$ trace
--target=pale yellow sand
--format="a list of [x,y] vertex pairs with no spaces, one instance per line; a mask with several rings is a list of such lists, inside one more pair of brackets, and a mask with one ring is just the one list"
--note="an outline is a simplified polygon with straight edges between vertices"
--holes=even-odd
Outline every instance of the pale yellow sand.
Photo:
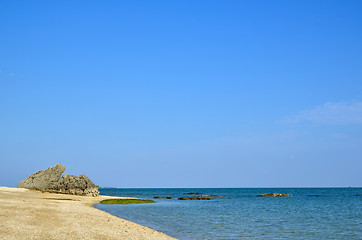
[[[124,220],[90,206],[102,200],[116,197],[99,196],[101,197],[87,197],[59,194],[44,193],[15,188],[0,187],[0,239],[84,239],[151,239],[164,240],[174,239],[164,234],[138,224]],[[70,200],[55,200],[57,199],[72,199]]]

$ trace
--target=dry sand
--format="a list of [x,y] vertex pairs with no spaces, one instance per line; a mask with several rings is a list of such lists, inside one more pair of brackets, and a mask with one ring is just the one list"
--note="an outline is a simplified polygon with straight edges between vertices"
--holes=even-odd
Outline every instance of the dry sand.
[[70,195],[45,193],[18,188],[14,188],[0,187],[0,239],[95,239],[148,239],[167,240],[174,239],[162,233],[126,220],[119,218],[90,206],[104,199],[115,198],[106,196],[94,197],[86,197]]

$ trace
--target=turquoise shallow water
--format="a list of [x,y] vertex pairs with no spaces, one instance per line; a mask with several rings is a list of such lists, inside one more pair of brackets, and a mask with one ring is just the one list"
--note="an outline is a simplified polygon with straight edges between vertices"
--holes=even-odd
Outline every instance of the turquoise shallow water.
[[[152,228],[182,240],[193,239],[362,239],[362,196],[355,196],[362,194],[362,188],[240,188],[236,189],[224,188],[213,189],[209,188],[199,189],[126,189],[104,188],[99,190],[103,195],[135,197],[145,199],[151,199],[155,196],[171,196],[175,199],[155,199],[158,203],[148,204],[122,205],[107,205],[97,204],[96,207],[117,216]],[[181,201],[176,199],[188,192],[201,192],[207,194],[219,194],[227,197],[215,198],[211,201]],[[255,195],[270,192],[294,194],[294,197],[269,198],[261,197]]]

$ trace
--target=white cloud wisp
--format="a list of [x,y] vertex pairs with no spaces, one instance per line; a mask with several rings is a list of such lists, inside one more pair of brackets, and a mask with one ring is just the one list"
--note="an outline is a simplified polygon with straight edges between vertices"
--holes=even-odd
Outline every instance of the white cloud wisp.
[[337,103],[329,102],[310,110],[305,110],[294,116],[289,117],[285,118],[282,122],[291,124],[295,123],[308,122],[318,124],[342,125],[353,124],[362,124],[362,102],[355,101],[351,102],[341,102]]

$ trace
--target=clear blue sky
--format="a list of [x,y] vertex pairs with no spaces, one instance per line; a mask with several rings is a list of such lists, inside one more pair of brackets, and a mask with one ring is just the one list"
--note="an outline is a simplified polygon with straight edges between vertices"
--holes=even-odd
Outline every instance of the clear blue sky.
[[67,168],[66,174],[87,174],[97,185],[112,187],[245,187],[362,186],[362,1],[138,1],[1,1],[0,9],[0,186],[13,186],[33,172],[62,162]]

